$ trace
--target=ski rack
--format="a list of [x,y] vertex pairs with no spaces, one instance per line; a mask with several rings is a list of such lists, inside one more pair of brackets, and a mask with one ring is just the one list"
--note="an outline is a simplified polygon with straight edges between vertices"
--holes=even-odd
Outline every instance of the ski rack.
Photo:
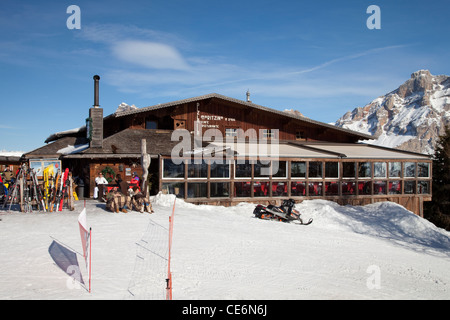
[[33,169],[29,169],[26,164],[22,164],[16,177],[14,184],[10,190],[3,204],[3,209],[9,204],[8,211],[10,211],[13,204],[15,203],[19,204],[21,212],[33,212],[33,205],[41,207],[43,211],[46,211],[43,201],[42,193],[38,183],[37,177],[35,172]]
[[[3,208],[8,207],[8,211],[11,211],[13,204],[18,204],[21,212],[33,212],[33,207],[38,208],[35,210],[47,212],[47,207],[51,212],[54,207],[50,207],[50,203],[46,204],[44,194],[46,193],[41,188],[39,184],[36,172],[28,167],[27,164],[22,164],[20,168],[15,181],[4,201],[2,207]],[[60,212],[65,203],[70,210],[74,210],[73,201],[73,195],[69,193],[72,191],[71,184],[72,186],[72,179],[70,175],[68,175],[68,170],[65,171],[68,176],[66,186],[61,185],[58,191],[55,186],[58,196],[58,208]]]

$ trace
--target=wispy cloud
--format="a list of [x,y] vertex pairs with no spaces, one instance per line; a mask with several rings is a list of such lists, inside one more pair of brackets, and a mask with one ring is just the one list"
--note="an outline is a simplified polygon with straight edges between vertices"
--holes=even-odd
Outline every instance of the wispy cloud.
[[[390,53],[408,45],[396,45],[379,47],[352,53],[307,66],[299,64],[290,64],[259,61],[229,62],[227,57],[213,55],[195,50],[198,46],[173,34],[129,25],[125,26],[112,24],[104,25],[97,24],[85,27],[80,37],[98,44],[116,62],[103,74],[103,79],[117,88],[120,92],[136,94],[140,97],[184,96],[216,92],[243,92],[243,86],[251,86],[253,92],[263,96],[280,96],[298,99],[309,97],[324,97],[352,95],[373,95],[380,89],[371,79],[363,77],[363,71],[356,70],[355,75],[349,75],[349,71],[344,69],[350,64],[362,63],[375,55]],[[340,73],[344,70],[345,80]]]
[[176,48],[173,47],[166,44],[153,42],[130,40],[128,41],[120,41],[114,44],[112,49],[115,56],[119,59],[136,65],[154,69],[189,70],[189,66]]

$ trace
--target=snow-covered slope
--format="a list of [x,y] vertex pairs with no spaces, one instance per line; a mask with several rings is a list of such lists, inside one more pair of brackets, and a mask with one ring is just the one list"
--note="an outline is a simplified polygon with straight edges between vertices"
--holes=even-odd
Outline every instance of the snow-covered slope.
[[[304,226],[257,219],[252,216],[255,205],[244,203],[229,208],[203,205],[197,206],[176,199],[172,255],[173,299],[450,299],[450,233],[438,228],[394,203],[383,202],[362,207],[340,206],[332,202],[321,200],[305,201],[295,206],[306,218],[315,218],[310,226]],[[133,212],[116,214],[104,210],[104,204],[94,201],[86,201],[88,225],[92,227],[92,294],[87,293],[87,272],[82,253],[77,217],[83,206],[83,201],[76,202],[76,210],[57,213],[37,213],[29,214],[0,212],[0,299],[163,299],[167,266],[168,218],[171,213],[174,197],[170,195],[159,195],[153,198],[154,215]],[[81,286],[56,265],[56,260],[70,257],[77,267],[69,273],[83,279]]]
[[450,124],[450,77],[444,75],[434,76],[427,70],[420,70],[411,74],[411,78],[395,90],[374,100],[366,106],[355,108],[352,112],[348,112],[336,121],[335,125],[368,134],[374,135],[379,138],[368,143],[417,152],[432,154],[438,137],[444,133],[445,126]]

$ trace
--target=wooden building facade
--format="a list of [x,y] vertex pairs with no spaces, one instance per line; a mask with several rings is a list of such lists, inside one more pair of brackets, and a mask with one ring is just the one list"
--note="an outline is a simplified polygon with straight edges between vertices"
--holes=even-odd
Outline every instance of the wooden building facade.
[[95,186],[94,179],[101,170],[108,168],[129,182],[131,171],[142,175],[140,146],[142,138],[146,141],[147,151],[152,159],[149,169],[152,195],[158,192],[175,194],[189,202],[229,205],[244,201],[262,203],[277,203],[286,198],[293,198],[299,201],[307,199],[328,199],[343,204],[364,204],[380,201],[393,201],[422,216],[423,201],[431,201],[431,158],[426,155],[368,145],[359,142],[374,137],[244,101],[213,93],[206,95],[113,114],[103,117],[102,109],[96,106],[90,110],[87,125],[78,129],[54,134],[47,139],[48,145],[25,154],[28,159],[57,156],[76,176],[83,177],[88,190],[84,196],[91,196]]

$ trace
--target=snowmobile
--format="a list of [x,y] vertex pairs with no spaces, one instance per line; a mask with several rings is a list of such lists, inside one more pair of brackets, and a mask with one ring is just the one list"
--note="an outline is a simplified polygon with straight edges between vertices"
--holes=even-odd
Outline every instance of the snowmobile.
[[269,220],[275,220],[284,222],[288,222],[295,221],[299,224],[303,225],[307,225],[311,224],[313,220],[312,218],[305,222],[301,219],[300,215],[301,215],[298,211],[294,209],[295,200],[291,199],[285,199],[279,207],[272,205],[265,206],[260,204],[257,205],[254,210],[253,213],[257,218]]

